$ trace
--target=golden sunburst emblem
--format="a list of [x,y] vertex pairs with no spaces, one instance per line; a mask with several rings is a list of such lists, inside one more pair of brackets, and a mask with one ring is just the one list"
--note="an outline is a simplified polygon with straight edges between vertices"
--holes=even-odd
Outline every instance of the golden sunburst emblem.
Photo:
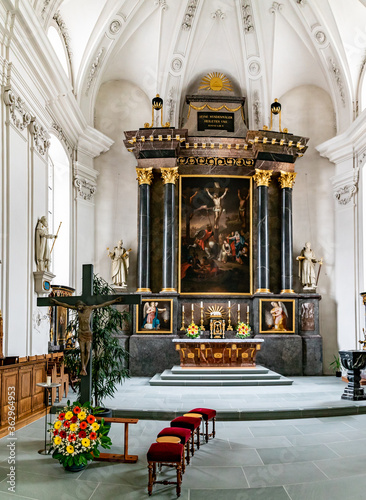
[[201,79],[199,90],[203,90],[222,91],[220,90],[228,91],[232,91],[232,85],[229,79],[222,73],[216,72],[212,72]]
[[223,307],[221,306],[213,305],[215,306],[210,306],[208,307],[206,312],[205,313],[207,317],[214,318],[218,319],[226,316],[226,312],[225,312]]

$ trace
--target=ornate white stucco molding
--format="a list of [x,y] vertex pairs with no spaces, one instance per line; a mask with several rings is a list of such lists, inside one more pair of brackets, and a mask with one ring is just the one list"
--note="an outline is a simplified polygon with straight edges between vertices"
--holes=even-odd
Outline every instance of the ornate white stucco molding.
[[66,49],[70,63],[72,58],[72,53],[70,43],[70,36],[69,36],[66,24],[62,17],[59,10],[54,14],[53,19],[56,24],[63,39]]
[[351,202],[358,190],[359,174],[359,166],[350,171],[339,175],[332,178],[333,187],[334,191],[334,196],[339,205],[343,206],[347,205]]
[[276,12],[280,12],[283,8],[283,4],[282,4],[278,2],[273,2],[273,3],[270,9],[269,10],[270,13],[275,14]]
[[226,14],[220,9],[216,10],[216,11],[211,13],[211,17],[214,19],[223,20],[226,18]]
[[61,126],[60,127],[57,123],[53,122],[51,127],[56,136],[60,139],[61,142],[63,142],[67,150],[69,157],[72,158],[73,156],[73,149],[67,138]]
[[343,105],[345,105],[345,95],[343,81],[340,69],[337,67],[335,62],[333,58],[330,58],[329,62],[331,71],[333,73],[339,92]]
[[4,103],[9,107],[10,113],[10,117],[13,124],[16,128],[22,131],[30,124],[31,120],[31,115],[29,111],[25,107],[25,103],[20,97],[15,95],[11,89],[5,90],[3,95]]
[[167,4],[166,0],[155,0],[155,2],[154,2],[157,7],[160,7],[163,11],[167,10],[168,7]]
[[183,19],[182,26],[181,26],[183,30],[189,31],[191,29],[193,22],[193,20],[197,6],[198,2],[198,0],[189,0]]
[[244,33],[250,33],[254,31],[255,30],[254,25],[253,17],[252,13],[252,9],[251,5],[248,0],[247,0],[242,3],[241,7],[242,11],[242,20],[244,29]]
[[34,146],[38,153],[43,156],[47,153],[50,146],[50,139],[49,135],[45,129],[40,125],[34,116],[31,121],[29,128],[30,131],[33,136],[33,140]]
[[91,65],[86,85],[86,90],[85,94],[88,95],[89,90],[98,70],[104,51],[104,47],[102,47],[98,52],[94,60]]
[[85,178],[78,175],[74,177],[74,185],[76,189],[77,194],[77,198],[82,199],[86,201],[91,201],[95,193],[97,188],[96,183],[86,179],[87,178]]

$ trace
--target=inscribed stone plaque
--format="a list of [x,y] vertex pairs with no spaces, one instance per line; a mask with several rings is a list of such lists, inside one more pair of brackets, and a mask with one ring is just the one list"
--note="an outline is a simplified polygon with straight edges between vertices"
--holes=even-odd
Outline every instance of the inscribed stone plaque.
[[224,130],[228,132],[234,132],[234,113],[203,112],[197,112],[197,131],[212,130]]

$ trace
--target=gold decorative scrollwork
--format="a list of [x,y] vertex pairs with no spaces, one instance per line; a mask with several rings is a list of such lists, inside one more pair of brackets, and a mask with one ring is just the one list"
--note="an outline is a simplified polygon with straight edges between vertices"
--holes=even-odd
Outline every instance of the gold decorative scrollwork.
[[297,174],[292,172],[290,172],[280,171],[280,176],[278,180],[282,189],[285,188],[293,188],[293,186]]
[[269,186],[271,178],[273,171],[271,170],[265,170],[255,169],[256,173],[253,177],[253,179],[258,187],[261,186]]
[[236,158],[214,157],[177,157],[177,165],[201,165],[224,166],[239,166],[237,167],[246,166],[254,166],[255,159],[241,158]]
[[164,185],[168,183],[176,184],[175,183],[178,178],[179,178],[178,167],[175,167],[171,168],[161,168],[161,173]]
[[195,353],[188,353],[187,357],[191,359],[193,359],[195,355],[193,354]]
[[223,355],[221,354],[223,353],[214,353],[214,358],[219,359],[221,359]]
[[152,174],[153,167],[148,167],[150,168],[136,168],[137,176],[137,178],[139,185],[146,184],[151,185],[153,177],[153,172]]
[[234,108],[230,108],[225,104],[221,106],[215,107],[210,105],[206,103],[201,106],[196,106],[190,103],[189,105],[189,109],[187,119],[189,118],[190,114],[191,108],[197,111],[201,111],[207,108],[211,111],[215,111],[216,112],[225,109],[226,111],[235,112],[241,109],[242,118],[244,119],[243,105],[241,103],[238,107]]

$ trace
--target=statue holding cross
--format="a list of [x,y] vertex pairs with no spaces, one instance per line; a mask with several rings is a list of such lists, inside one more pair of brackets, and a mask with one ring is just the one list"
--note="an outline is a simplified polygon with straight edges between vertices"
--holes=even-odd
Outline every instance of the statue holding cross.
[[80,296],[66,297],[62,297],[62,302],[52,297],[42,298],[37,299],[37,306],[51,306],[56,305],[72,309],[77,311],[79,323],[78,336],[80,346],[82,371],[80,372],[81,378],[81,402],[91,401],[91,389],[92,343],[92,326],[91,328],[93,310],[117,303],[141,305],[141,295],[133,294],[93,295],[93,265],[83,265],[82,293]]

